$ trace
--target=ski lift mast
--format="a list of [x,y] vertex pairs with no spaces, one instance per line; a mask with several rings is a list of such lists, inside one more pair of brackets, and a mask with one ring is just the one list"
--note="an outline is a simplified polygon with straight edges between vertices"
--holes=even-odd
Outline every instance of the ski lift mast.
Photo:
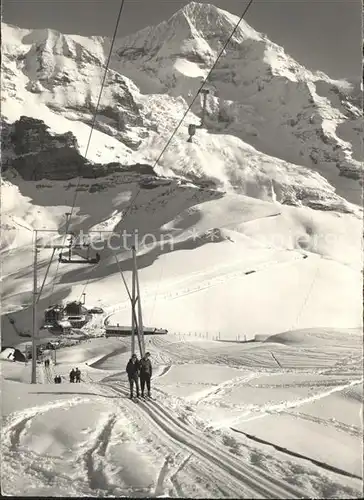
[[[141,357],[144,357],[145,352],[144,331],[142,315],[142,309],[140,293],[140,289],[138,272],[136,254],[136,250],[135,246],[132,247],[133,259],[133,265],[132,288],[132,333],[132,340],[131,338],[132,346],[132,354],[136,353],[135,352],[135,330],[138,337],[139,348]],[[138,314],[136,314],[135,308],[136,304],[138,307]]]
[[[33,231],[34,237],[34,245],[33,250],[34,254],[33,261],[33,292],[32,315],[32,359],[31,382],[33,384],[37,383],[36,371],[37,357],[37,348],[36,341],[38,337],[37,310],[37,305],[40,299],[50,266],[51,262],[49,264],[46,271],[46,274],[39,292],[38,291],[38,276],[37,272],[38,264],[38,254],[40,249],[52,249],[53,251],[51,261],[56,250],[59,249],[61,250],[59,262],[70,264],[74,263],[90,265],[97,264],[100,260],[100,256],[94,258],[80,259],[72,259],[72,248],[89,248],[90,244],[73,245],[74,233],[67,233],[62,236],[70,236],[70,242],[68,245],[52,244],[38,244],[38,237],[39,233],[54,233],[61,237],[62,235],[57,229],[37,229]],[[112,231],[89,231],[88,234],[99,234],[101,240],[101,233],[112,233]],[[69,253],[68,258],[63,258],[62,253],[63,249],[68,249]]]
[[127,284],[119,262],[116,253],[113,254],[116,262],[131,304],[131,353],[135,354],[136,349],[135,342],[135,336],[137,336],[140,355],[142,358],[145,353],[144,328],[143,324],[142,311],[140,288],[138,273],[136,250],[135,246],[132,246],[132,260],[133,264],[132,273],[132,289],[131,294]]
[[205,125],[206,106],[207,102],[207,95],[211,92],[207,89],[201,89],[200,91],[203,95],[202,112],[200,125],[190,124],[188,127],[189,138],[188,138],[187,142],[192,142],[192,138],[195,134],[196,133],[196,129],[201,128],[203,128]]

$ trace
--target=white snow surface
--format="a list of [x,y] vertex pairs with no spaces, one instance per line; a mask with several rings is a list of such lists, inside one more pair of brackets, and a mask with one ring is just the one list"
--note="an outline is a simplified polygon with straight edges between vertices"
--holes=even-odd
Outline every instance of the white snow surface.
[[[141,188],[138,172],[118,172],[99,179],[81,179],[72,217],[72,230],[138,231],[138,262],[144,325],[169,329],[168,335],[146,337],[153,364],[153,403],[128,401],[125,366],[130,354],[130,339],[105,339],[103,323],[130,325],[130,306],[115,259],[116,254],[127,283],[131,283],[131,255],[125,245],[100,250],[101,260],[97,266],[51,264],[37,310],[39,327],[42,323],[44,309],[51,304],[78,299],[86,286],[86,305],[104,308],[81,332],[68,335],[69,346],[57,350],[57,366],[37,364],[38,385],[30,385],[30,365],[1,359],[3,435],[2,490],[6,495],[61,496],[121,496],[215,498],[358,498],[362,487],[362,301],[361,114],[350,98],[350,85],[304,68],[265,36],[243,21],[209,81],[206,127],[198,130],[191,143],[186,143],[188,123],[199,123],[202,102],[198,99],[156,167],[159,185],[151,189]],[[238,18],[212,5],[191,2],[165,22],[117,41],[87,159],[95,163],[154,164]],[[2,118],[11,125],[23,115],[43,120],[53,133],[71,132],[76,136],[81,154],[85,152],[110,43],[108,38],[60,34],[52,30],[25,30],[2,23]],[[65,214],[72,208],[77,180],[26,182],[10,168],[1,179],[2,346],[24,350],[32,339],[33,228],[64,230]],[[42,285],[51,252],[42,248],[38,255],[38,286]],[[67,379],[71,367],[82,368],[82,384],[71,385]],[[198,187],[198,180],[214,179],[217,189]],[[60,243],[63,238],[42,233],[39,241]],[[55,338],[46,330],[39,330],[39,343]],[[54,374],[62,375],[62,385],[53,385]]]
[[[161,496],[197,498],[355,498],[360,495],[362,467],[362,371],[362,347],[360,330],[318,329],[308,331],[295,331],[268,338],[265,342],[239,343],[216,341],[185,335],[150,336],[146,338],[154,368],[152,383],[154,401],[131,402],[128,398],[128,385],[124,369],[130,354],[129,339],[89,339],[74,346],[57,349],[57,364],[47,369],[37,364],[38,385],[29,385],[30,365],[0,361],[3,375],[2,388],[2,490],[6,495],[59,496]],[[68,373],[75,366],[81,368],[81,384],[69,384]],[[52,383],[55,373],[62,376],[62,384],[56,386]],[[51,351],[43,357],[52,357]]]

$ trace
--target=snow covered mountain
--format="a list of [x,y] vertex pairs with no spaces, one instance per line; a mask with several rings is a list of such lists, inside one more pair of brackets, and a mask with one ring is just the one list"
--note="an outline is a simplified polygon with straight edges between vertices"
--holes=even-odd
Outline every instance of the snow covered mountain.
[[[291,256],[301,259],[303,250],[315,255],[302,272],[313,278],[324,257],[333,263],[324,262],[325,293],[317,305],[326,311],[318,319],[307,313],[305,326],[326,325],[332,310],[325,295],[331,289],[343,291],[358,287],[360,262],[361,144],[361,115],[347,82],[333,80],[323,73],[313,73],[302,66],[264,35],[242,22],[209,78],[206,127],[197,131],[192,143],[188,143],[187,124],[200,122],[201,100],[197,100],[163,156],[154,164],[239,18],[212,5],[192,2],[163,23],[116,41],[89,148],[87,144],[110,46],[109,38],[61,34],[49,29],[27,30],[2,24],[2,77],[3,159],[6,169],[2,181],[3,203],[2,210],[5,312],[24,308],[25,319],[30,297],[30,245],[32,227],[64,228],[64,214],[72,205],[78,172],[83,176],[78,192],[73,228],[86,230],[97,227],[138,228],[141,236],[153,231],[159,246],[143,256],[142,279],[150,285],[151,303],[158,290],[162,263],[166,297],[184,279],[189,293],[202,278],[209,284],[228,272],[222,263],[229,255],[231,276],[249,261],[259,266],[290,260]],[[119,278],[111,253],[104,252],[102,265],[92,277],[87,270],[62,270],[57,300],[79,292],[78,286],[91,279],[95,297],[107,289],[104,300],[117,306],[119,299],[112,296]],[[340,311],[329,320],[347,326],[357,326],[360,304],[339,296]],[[211,293],[196,308],[188,321],[201,326],[207,309],[220,300]],[[247,293],[259,320],[261,296],[238,282],[233,295]],[[161,248],[161,235],[170,230],[178,246],[167,252]],[[238,330],[239,314],[225,315],[218,326]],[[257,293],[266,282],[277,287],[277,275],[273,275],[255,283]],[[136,193],[138,197],[125,223],[119,221]],[[295,281],[280,291],[284,297],[292,296]],[[292,317],[272,330],[277,333],[292,323]],[[184,321],[187,302],[174,317]],[[165,322],[162,309],[158,313],[153,306],[149,312]],[[264,322],[256,329],[252,319],[250,333],[268,328]],[[292,311],[297,315],[307,289]],[[41,261],[45,267],[49,255],[42,252]],[[194,271],[186,269],[194,260],[198,262]],[[351,269],[343,278],[343,264]],[[47,299],[52,287],[46,287],[44,293]],[[267,304],[273,300],[270,294],[266,296]],[[297,267],[297,280],[303,275]],[[212,243],[209,235],[219,236]],[[182,279],[181,271],[191,276]]]
[[[222,183],[243,194],[269,199],[277,187],[277,200],[306,204],[318,198],[337,208],[344,205],[342,198],[360,204],[360,112],[350,102],[350,85],[344,82],[335,82],[322,73],[313,74],[284,53],[283,49],[242,22],[209,79],[207,131],[201,131],[194,145],[184,143],[188,122],[196,123],[202,107],[199,100],[168,151],[160,160],[160,172],[183,174],[190,172],[214,176]],[[113,147],[109,138],[107,147],[97,151],[93,143],[88,158],[99,161],[153,162],[209,70],[238,19],[234,16],[213,6],[191,2],[167,21],[117,41],[101,102],[96,128],[119,142]],[[40,118],[60,131],[70,130],[79,135],[69,122],[91,124],[99,92],[110,41],[100,37],[87,38],[62,34],[49,30],[24,30],[3,26],[3,115],[11,122],[23,114]],[[201,152],[211,160],[205,163],[201,157]],[[80,142],[81,150],[85,147],[85,139]],[[326,181],[335,187],[337,195]]]

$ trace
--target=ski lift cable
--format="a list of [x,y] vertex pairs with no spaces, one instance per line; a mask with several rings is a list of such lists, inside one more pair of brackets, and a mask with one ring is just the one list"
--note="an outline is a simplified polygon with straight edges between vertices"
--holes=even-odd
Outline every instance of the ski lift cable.
[[254,0],[250,0],[240,17],[234,28],[230,34],[216,58],[214,62],[207,75],[203,81],[190,104],[168,140],[154,164],[152,168],[155,168],[159,162],[161,158],[167,149],[173,138],[179,129],[187,115],[191,109],[198,96],[201,92],[208,80],[229,43],[243,20],[245,16],[252,4]]
[[[174,136],[177,132],[191,108],[207,81],[222,55],[245,16],[248,10],[252,4],[254,0],[250,0],[239,19],[231,33],[229,37],[226,41],[223,47],[219,53],[213,65],[210,69],[208,74],[204,80],[202,84],[196,93],[186,112],[184,114],[180,121],[171,135],[169,139],[156,160],[153,165],[153,169],[155,168],[171,142]],[[129,204],[128,208],[124,214],[121,222],[124,222],[127,216],[131,210],[142,189],[140,187]]]
[[[121,2],[117,19],[110,47],[108,58],[106,64],[103,78],[100,90],[96,107],[93,115],[93,119],[89,136],[84,156],[84,158],[87,158],[88,153],[91,142],[91,140],[96,123],[98,111],[100,104],[102,95],[106,80],[107,75],[109,68],[114,45],[116,39],[121,17],[123,11],[125,0],[121,0]],[[65,234],[63,244],[64,246],[67,235],[71,221],[72,216],[77,198],[78,192],[78,188],[80,184],[81,180],[80,171],[80,166],[78,169],[78,180],[75,188],[75,192],[73,200],[70,214],[66,223]],[[53,281],[53,285],[52,290],[50,296],[51,301],[54,292],[55,284],[59,269],[60,262],[58,261],[55,275]]]
[[[131,295],[125,278],[124,274],[120,266],[120,265],[119,261],[115,252],[113,250],[114,257],[115,259],[125,287],[128,295],[131,300]],[[78,300],[81,300],[83,294],[85,294],[87,286],[88,286],[92,278],[91,275],[86,282],[80,295],[80,299]],[[100,264],[100,263],[94,267],[97,268]]]
[[[226,41],[223,46],[209,71],[188,107],[184,114],[171,135],[155,162],[154,161],[153,170],[157,165],[161,158],[169,146],[175,135],[181,126],[184,120],[191,109],[199,94],[200,94],[220,59],[231,40],[244,18],[252,4],[254,0],[250,0],[240,17],[234,28]],[[154,314],[156,303],[157,295],[159,290],[160,282],[162,278],[163,270],[163,263],[161,263],[161,270],[157,288],[155,292],[152,310],[152,317]]]
[[[87,280],[80,295],[79,300],[79,301],[81,300],[82,296],[85,292],[87,287],[91,280],[91,275]],[[98,268],[101,262],[100,262],[94,267],[97,268]]]
[[125,287],[128,295],[129,299],[132,300],[132,296],[131,294],[125,278],[124,274],[122,270],[118,259],[117,256],[116,252],[113,252],[115,260],[116,260],[117,266],[120,273]]
[[[225,42],[203,82],[198,90],[195,95],[192,101],[174,130],[171,135],[158,157],[155,161],[153,165],[153,169],[157,166],[161,158],[169,146],[173,138],[181,126],[185,118],[192,107],[197,98],[210,76],[231,40],[244,18],[252,4],[254,0],[250,0],[240,17],[234,28]],[[131,201],[120,222],[124,222],[126,218],[129,214],[133,207],[135,202],[142,190],[143,189],[139,188]],[[86,287],[90,280],[89,280],[85,287]]]
[[[245,16],[248,10],[252,4],[254,0],[250,0],[247,6],[244,10],[229,37],[226,41],[223,47],[219,53],[213,65],[210,69],[208,74],[199,88],[194,97],[187,110],[184,114],[180,121],[171,135],[169,139],[156,160],[153,165],[153,169],[155,168],[171,142],[174,136],[177,132],[198,96],[206,83],[212,72],[215,68],[218,62],[235,33]],[[127,209],[122,218],[121,222],[124,222],[127,216],[131,210],[142,189],[140,187],[131,201]]]
[[318,277],[320,269],[320,264],[322,260],[323,256],[319,256],[321,257],[317,259],[317,262],[312,281],[310,285],[307,293],[303,300],[302,305],[291,328],[291,332],[292,331],[298,327],[298,323],[304,310],[311,295],[313,291],[314,286]]
[[162,279],[164,268],[163,264],[163,260],[162,258],[161,264],[161,268],[158,281],[157,287],[155,291],[153,302],[152,310],[151,311],[150,319],[151,323],[153,321],[156,304],[157,297],[160,289],[160,286]]
[[[141,188],[139,188],[133,198],[129,204],[120,221],[120,223],[124,222],[126,218],[129,214],[133,207],[135,201],[139,195],[141,191]],[[118,265],[124,284],[129,295],[131,297],[127,286],[126,281],[119,264],[118,259],[117,261]],[[86,283],[81,294],[82,297],[82,294],[86,292],[85,291],[91,280],[90,276]],[[114,252],[114,256],[117,260],[117,257],[115,253]]]

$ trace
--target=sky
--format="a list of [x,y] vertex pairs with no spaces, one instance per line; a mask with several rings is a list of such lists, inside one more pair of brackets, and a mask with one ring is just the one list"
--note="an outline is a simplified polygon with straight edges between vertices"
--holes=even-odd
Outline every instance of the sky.
[[[284,47],[286,52],[310,69],[323,71],[333,78],[361,79],[362,41],[361,0],[255,0],[244,19],[258,31],[265,33],[271,40]],[[49,28],[72,34],[111,36],[115,28],[116,19],[120,5],[120,0],[2,0],[2,21],[25,28]],[[189,1],[178,0],[126,0],[118,34],[121,37],[150,25],[155,24],[167,19]],[[210,3],[240,16],[249,0],[199,0],[203,3]]]

